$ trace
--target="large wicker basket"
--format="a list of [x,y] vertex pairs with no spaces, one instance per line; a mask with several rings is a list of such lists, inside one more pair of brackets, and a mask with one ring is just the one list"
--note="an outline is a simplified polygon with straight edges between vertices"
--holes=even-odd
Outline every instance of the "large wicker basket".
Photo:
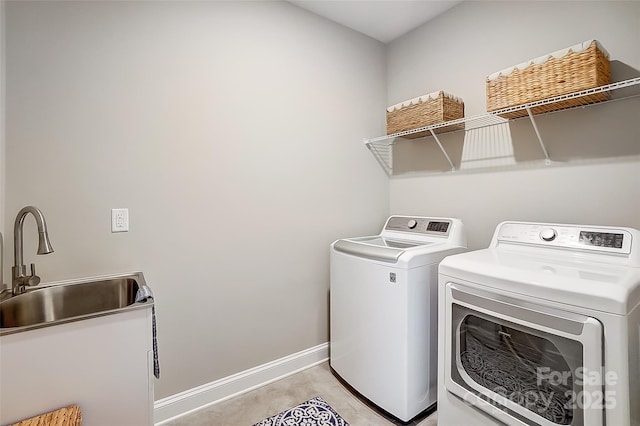
[[[388,108],[386,116],[387,122],[387,134],[393,134],[462,118],[464,117],[464,104],[461,99],[448,94],[442,91],[439,91],[403,102]],[[434,130],[435,133],[463,128],[463,124],[441,127]],[[402,135],[406,138],[417,138],[432,134],[428,131]]]
[[[611,83],[609,58],[607,52],[593,39],[529,61],[493,74],[486,79],[487,109],[490,112],[601,86]],[[607,100],[609,95],[605,92],[532,108],[532,113],[536,114]],[[526,115],[526,110],[499,115],[509,118]]]
[[42,415],[23,420],[9,426],[81,426],[82,422],[82,416],[81,411],[78,405],[71,405]]

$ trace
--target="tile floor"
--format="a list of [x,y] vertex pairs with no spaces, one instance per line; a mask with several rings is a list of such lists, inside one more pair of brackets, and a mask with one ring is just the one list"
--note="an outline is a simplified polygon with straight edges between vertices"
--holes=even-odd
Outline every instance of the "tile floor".
[[408,423],[402,423],[387,417],[350,392],[345,385],[334,376],[330,370],[328,362],[320,364],[262,387],[166,423],[165,426],[250,426],[264,419],[316,396],[321,396],[352,426],[382,426],[395,424],[417,426],[437,426],[437,412],[428,416],[424,414]]

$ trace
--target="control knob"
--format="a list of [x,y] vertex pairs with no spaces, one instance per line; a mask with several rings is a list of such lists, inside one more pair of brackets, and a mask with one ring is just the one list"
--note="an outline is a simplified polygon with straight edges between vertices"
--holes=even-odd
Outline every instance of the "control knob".
[[557,234],[555,230],[551,228],[545,228],[547,229],[543,229],[540,233],[540,238],[545,241],[552,241],[556,238]]
[[409,229],[414,229],[417,225],[417,221],[413,219],[409,220],[407,225]]

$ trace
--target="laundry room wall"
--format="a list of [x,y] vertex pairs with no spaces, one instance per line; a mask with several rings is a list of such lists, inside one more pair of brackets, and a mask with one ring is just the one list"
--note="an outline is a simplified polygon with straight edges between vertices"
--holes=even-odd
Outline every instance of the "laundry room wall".
[[[530,123],[525,119],[511,124],[515,165],[508,170],[462,171],[452,172],[439,148],[430,138],[399,145],[393,169],[405,171],[390,180],[390,213],[452,216],[461,218],[466,226],[470,248],[486,248],[497,224],[504,220],[536,221],[626,226],[640,228],[640,130],[637,119],[640,108],[640,98],[622,101],[538,117],[537,123],[552,162],[550,166],[542,165],[544,158]],[[438,90],[444,90],[464,99],[466,117],[486,112],[485,79],[489,74],[533,58],[591,39],[597,39],[610,54],[613,82],[640,76],[640,25],[640,3],[623,1],[569,2],[481,2],[467,1],[391,43],[388,49],[388,105]],[[460,168],[463,137],[443,136],[442,141],[456,167]]]
[[[0,1],[0,231],[4,235],[5,186],[5,128],[5,83],[6,79],[5,42],[6,37],[5,30],[5,3]],[[0,276],[0,285],[4,282],[4,277]]]
[[[285,2],[6,2],[7,35],[6,134],[6,262],[12,264],[12,222],[21,207],[34,204],[44,212],[55,253],[35,257],[35,224],[30,216],[25,223],[25,262],[35,262],[43,282],[141,269],[156,296],[161,377],[154,388],[157,400],[297,352],[328,341],[329,244],[337,238],[378,232],[388,214],[388,180],[362,142],[363,136],[383,132],[386,85],[384,45]],[[110,233],[110,209],[129,208],[130,232]]]

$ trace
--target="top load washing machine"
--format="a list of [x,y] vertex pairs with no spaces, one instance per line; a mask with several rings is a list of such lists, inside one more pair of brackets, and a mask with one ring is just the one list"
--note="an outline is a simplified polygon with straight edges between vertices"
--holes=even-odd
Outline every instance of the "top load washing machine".
[[439,266],[439,345],[438,424],[444,426],[474,425],[615,426],[640,426],[640,231],[631,228],[514,222],[499,223],[489,248],[448,257]]
[[462,222],[458,219],[397,216],[391,216],[379,235],[338,240],[331,245],[330,336],[330,365],[335,372],[358,392],[383,410],[405,422],[436,403],[437,368],[437,265],[445,256],[465,251],[466,243]]

